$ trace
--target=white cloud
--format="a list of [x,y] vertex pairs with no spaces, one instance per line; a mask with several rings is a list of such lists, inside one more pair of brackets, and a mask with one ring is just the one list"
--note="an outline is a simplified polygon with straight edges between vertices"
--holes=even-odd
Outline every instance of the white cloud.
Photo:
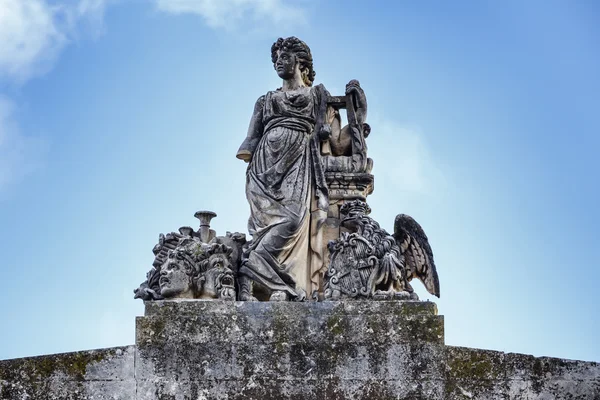
[[291,1],[279,0],[155,0],[159,10],[175,14],[190,13],[200,15],[210,27],[217,28],[235,29],[242,22],[246,19],[250,18],[256,21],[269,22],[279,25],[280,24],[303,23],[305,19],[304,11],[299,7],[291,5]]
[[45,140],[37,137],[27,137],[21,134],[14,118],[14,113],[15,109],[13,103],[5,97],[0,96],[0,193],[9,184],[16,181],[39,167],[47,148],[47,144]]
[[[0,0],[0,83],[7,82],[22,84],[34,77],[46,73],[54,64],[63,48],[70,42],[76,39],[79,28],[85,27],[93,33],[101,32],[104,12],[107,2],[119,0],[83,0],[61,4],[47,0]],[[15,115],[15,106],[11,100],[0,94],[0,192],[10,183],[18,180],[39,166],[47,146],[46,140],[21,134]]]
[[93,31],[97,31],[101,28],[103,15],[107,0],[84,0],[68,5],[52,5],[46,0],[0,0],[0,79],[7,78],[22,83],[37,75],[41,75],[50,69],[63,48],[76,34],[76,29],[82,21],[86,21]]
[[51,7],[44,0],[0,0],[0,77],[6,76],[20,81],[24,81],[37,74],[45,72],[52,64],[59,52],[65,45],[67,38],[58,25],[60,9]]
[[81,0],[77,7],[77,11],[79,15],[86,15],[103,16],[107,1],[108,0]]
[[393,184],[398,190],[420,194],[432,194],[435,189],[444,183],[445,179],[441,170],[435,162],[419,128],[402,126],[391,121],[374,119],[370,124],[373,130],[372,135],[367,140],[369,148],[369,156],[374,159],[374,173],[379,181],[383,181],[387,184]]

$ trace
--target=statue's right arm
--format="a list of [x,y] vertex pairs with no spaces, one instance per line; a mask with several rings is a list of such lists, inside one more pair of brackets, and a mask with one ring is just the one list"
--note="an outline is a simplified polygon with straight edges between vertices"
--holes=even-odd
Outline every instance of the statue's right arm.
[[263,120],[263,109],[265,100],[265,96],[261,96],[256,102],[253,114],[251,119],[246,138],[238,150],[236,157],[246,162],[250,162],[253,154],[263,134],[264,128],[262,120]]

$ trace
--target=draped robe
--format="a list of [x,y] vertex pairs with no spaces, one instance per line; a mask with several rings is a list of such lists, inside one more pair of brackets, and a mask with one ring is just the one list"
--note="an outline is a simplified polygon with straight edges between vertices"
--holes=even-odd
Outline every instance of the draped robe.
[[240,272],[271,291],[285,291],[290,298],[301,300],[319,289],[319,273],[323,270],[322,226],[327,214],[328,198],[315,126],[323,99],[327,94],[323,86],[307,87],[292,91],[272,91],[258,99],[247,137],[237,154],[250,153],[251,157],[247,171],[246,194],[251,210],[247,228],[253,239],[245,252]]

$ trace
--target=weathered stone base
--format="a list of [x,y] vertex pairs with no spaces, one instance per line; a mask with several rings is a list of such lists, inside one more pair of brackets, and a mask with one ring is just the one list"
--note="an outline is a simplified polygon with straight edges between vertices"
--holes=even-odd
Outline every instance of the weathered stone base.
[[278,302],[263,303],[169,302],[146,303],[146,316],[137,320],[137,343],[140,361],[137,368],[140,392],[150,398],[158,391],[160,399],[176,396],[187,388],[191,400],[203,395],[217,399],[307,399],[396,398],[406,385],[413,386],[411,399],[421,393],[430,398],[435,398],[443,372],[435,367],[441,363],[438,347],[443,344],[443,318],[437,315],[434,303],[358,302],[308,303]]
[[50,356],[0,361],[0,399],[174,399],[178,400],[219,399],[334,399],[486,399],[523,399],[527,400],[564,399],[600,400],[600,364],[446,346],[443,340],[443,317],[438,316],[435,304],[428,302],[356,302],[255,303],[204,301],[161,301],[146,303],[146,315],[137,319],[136,346]]
[[136,383],[134,374],[135,352],[135,346],[104,349],[43,356],[0,361],[0,399],[20,400],[63,399],[75,400],[84,399],[107,400],[116,400],[135,399]]

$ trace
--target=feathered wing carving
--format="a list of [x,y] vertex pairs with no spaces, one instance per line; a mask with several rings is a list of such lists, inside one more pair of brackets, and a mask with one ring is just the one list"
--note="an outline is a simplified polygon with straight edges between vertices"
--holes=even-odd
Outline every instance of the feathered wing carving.
[[394,237],[399,247],[404,260],[407,282],[416,277],[422,281],[428,292],[440,298],[440,291],[439,280],[435,265],[431,248],[426,235],[421,226],[410,216],[403,214],[398,214],[395,220],[394,229]]

